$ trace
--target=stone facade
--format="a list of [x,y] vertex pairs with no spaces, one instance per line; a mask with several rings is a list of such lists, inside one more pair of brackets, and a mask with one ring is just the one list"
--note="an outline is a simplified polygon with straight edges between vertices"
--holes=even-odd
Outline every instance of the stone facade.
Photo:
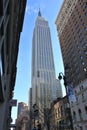
[[70,108],[67,97],[66,95],[65,97],[58,99],[54,102],[54,116],[53,114],[54,118],[55,125],[54,123],[55,130],[57,130],[64,129],[69,130],[71,126],[70,127],[70,122],[71,114],[70,116],[71,113]]
[[17,118],[16,123],[16,130],[20,130],[18,129],[23,130],[29,130],[29,111],[28,106],[24,106],[24,108],[23,106]]
[[12,122],[11,115],[11,110],[12,106],[10,106],[10,101],[12,98],[14,93],[14,89],[16,77],[17,67],[17,59],[19,47],[20,34],[22,30],[24,15],[25,10],[26,0],[0,0],[0,130],[8,130],[10,126],[11,120]]
[[75,130],[79,129],[82,130],[87,130],[87,80],[84,80],[84,81],[79,84],[79,85],[75,87],[75,92],[77,100],[76,102],[71,104],[71,108],[73,117],[74,127]]

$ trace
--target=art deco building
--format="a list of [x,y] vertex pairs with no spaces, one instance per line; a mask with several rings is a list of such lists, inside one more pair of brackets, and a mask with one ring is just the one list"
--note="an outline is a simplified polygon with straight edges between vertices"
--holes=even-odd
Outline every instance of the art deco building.
[[62,92],[60,82],[56,80],[55,71],[53,55],[52,48],[51,37],[49,25],[47,20],[45,20],[45,18],[41,16],[41,12],[39,10],[35,25],[33,33],[32,50],[32,82],[31,80],[32,86],[32,102],[33,104],[38,102],[42,104],[43,104],[44,107],[50,107],[50,102],[56,98],[60,96],[60,97],[62,96]]
[[56,20],[56,24],[59,38],[60,42],[61,49],[64,63],[65,73],[67,79],[67,83],[72,83],[73,85],[77,100],[77,102],[72,104],[71,108],[74,122],[74,126],[75,130],[79,129],[82,130],[86,130],[87,128],[87,116],[85,116],[87,112],[87,100],[86,102],[87,96],[87,0],[64,0],[63,4],[59,13]]
[[11,122],[11,109],[12,107],[10,103],[12,99],[14,91],[15,82],[16,78],[17,66],[17,59],[19,47],[20,34],[22,30],[24,15],[25,10],[26,0],[0,0],[0,130],[8,130]]

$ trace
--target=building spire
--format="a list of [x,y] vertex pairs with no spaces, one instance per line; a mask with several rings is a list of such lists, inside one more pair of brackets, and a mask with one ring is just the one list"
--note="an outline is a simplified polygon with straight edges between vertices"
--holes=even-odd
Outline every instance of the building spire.
[[41,18],[41,12],[39,7],[38,17],[39,15]]

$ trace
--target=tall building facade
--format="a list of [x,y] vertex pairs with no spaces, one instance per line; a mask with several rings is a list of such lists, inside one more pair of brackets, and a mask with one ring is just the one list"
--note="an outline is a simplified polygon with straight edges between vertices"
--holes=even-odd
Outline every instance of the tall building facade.
[[58,32],[60,43],[61,48],[63,57],[65,72],[68,82],[72,83],[74,86],[76,85],[85,79],[87,79],[87,1],[85,0],[64,0],[64,2],[56,20],[56,24]]
[[15,82],[16,78],[17,66],[17,61],[19,46],[20,34],[21,34],[24,17],[24,14],[25,10],[26,0],[0,0],[0,130],[9,130],[10,128],[10,123],[12,122],[11,115],[12,106],[11,103],[13,97],[14,91]]
[[87,130],[87,99],[86,101],[87,97],[87,0],[64,0],[63,4],[59,13],[56,20],[56,24],[59,37],[62,54],[64,63],[65,72],[67,83],[72,84],[73,84],[74,89],[77,101],[71,105],[72,114],[74,125],[74,129],[76,130],[78,129],[83,130]]
[[30,110],[32,106],[32,88],[30,88],[29,91],[29,99],[28,104]]
[[[41,16],[41,12],[39,10],[35,25],[33,33],[32,48],[32,82],[31,80],[32,86],[32,104],[36,103],[40,103],[44,105],[44,107],[49,107],[51,101],[60,96],[61,98],[62,94],[61,86],[58,80],[58,82],[57,82],[55,74],[54,60],[53,57],[52,47],[51,38],[50,29],[48,23],[48,22],[45,18]],[[60,94],[58,93],[60,90]],[[55,90],[53,89],[54,87],[55,89]],[[56,97],[55,96],[56,94]]]

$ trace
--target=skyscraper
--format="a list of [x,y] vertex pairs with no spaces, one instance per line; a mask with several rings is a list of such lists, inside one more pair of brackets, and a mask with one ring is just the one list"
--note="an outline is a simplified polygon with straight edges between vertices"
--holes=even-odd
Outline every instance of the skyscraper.
[[45,18],[41,16],[41,14],[40,10],[39,10],[35,25],[33,33],[32,48],[32,82],[31,80],[32,86],[32,104],[40,102],[41,103],[45,106],[48,107],[50,106],[50,102],[56,98],[62,96],[62,92],[60,82],[56,80],[55,71],[53,55],[52,48],[51,38],[50,29],[48,23],[48,22]]

